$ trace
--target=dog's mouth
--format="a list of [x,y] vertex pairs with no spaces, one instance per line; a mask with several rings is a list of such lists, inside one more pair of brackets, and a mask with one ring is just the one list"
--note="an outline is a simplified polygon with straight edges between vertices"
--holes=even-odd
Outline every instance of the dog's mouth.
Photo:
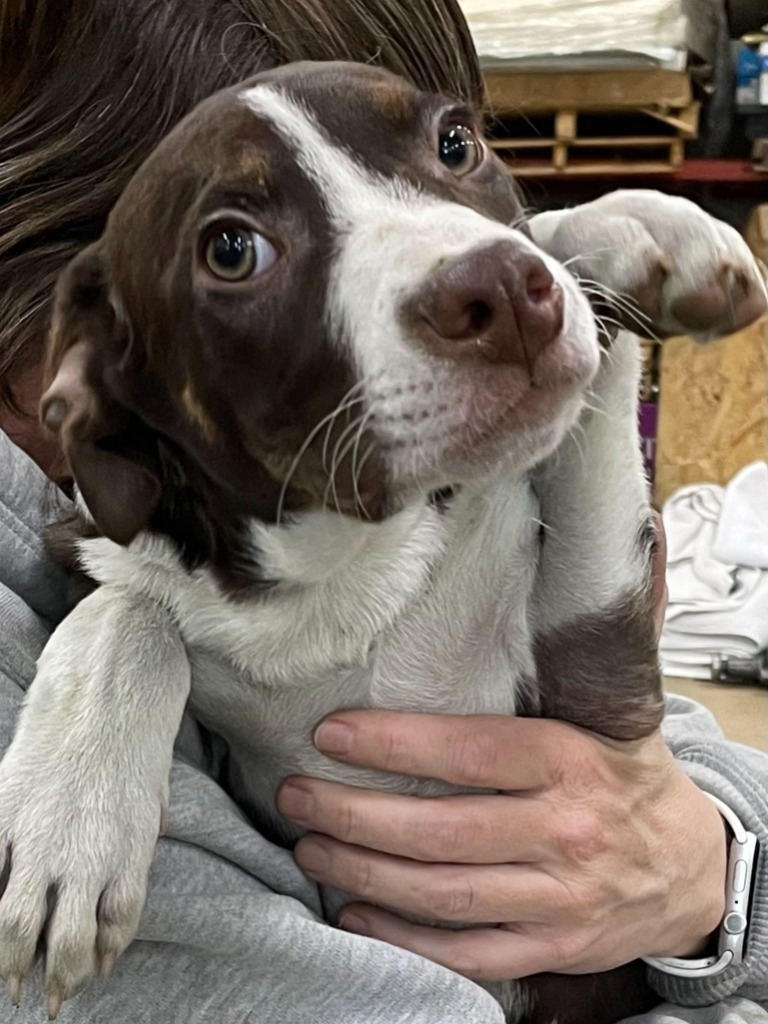
[[485,387],[460,382],[449,399],[427,387],[428,395],[413,390],[413,412],[405,411],[399,416],[388,413],[372,421],[394,487],[426,489],[442,488],[491,472],[514,472],[515,468],[526,469],[549,453],[578,415],[585,382],[591,378],[591,367],[583,366],[580,371],[547,386],[531,382],[521,383],[518,374],[501,372]]

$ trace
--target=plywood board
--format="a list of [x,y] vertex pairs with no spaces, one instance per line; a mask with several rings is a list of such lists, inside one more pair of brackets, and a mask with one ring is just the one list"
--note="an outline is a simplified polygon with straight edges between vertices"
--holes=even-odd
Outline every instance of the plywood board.
[[661,505],[678,487],[701,482],[727,483],[739,469],[753,461],[766,458],[768,424],[766,379],[768,372],[766,357],[766,337],[768,321],[765,317],[750,328],[708,345],[701,346],[689,338],[670,339],[662,346],[659,421],[655,483],[656,501]]

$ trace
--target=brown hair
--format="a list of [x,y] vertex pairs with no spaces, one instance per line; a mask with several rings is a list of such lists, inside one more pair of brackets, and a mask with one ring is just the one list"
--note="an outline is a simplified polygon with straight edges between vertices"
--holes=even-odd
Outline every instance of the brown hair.
[[13,404],[12,384],[20,373],[38,364],[48,321],[53,283],[64,266],[77,252],[101,234],[108,212],[132,174],[167,130],[204,97],[259,70],[301,59],[344,59],[376,63],[403,75],[425,89],[450,93],[476,104],[482,100],[482,81],[472,40],[456,0],[119,0],[0,0],[0,404]]

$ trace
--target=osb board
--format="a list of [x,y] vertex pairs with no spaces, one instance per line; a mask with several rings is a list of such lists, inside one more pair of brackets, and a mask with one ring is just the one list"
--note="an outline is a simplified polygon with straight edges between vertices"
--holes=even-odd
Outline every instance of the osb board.
[[678,487],[701,482],[727,483],[740,468],[753,461],[766,458],[768,419],[766,412],[767,394],[766,336],[768,321],[765,317],[750,328],[708,345],[700,345],[688,338],[671,339],[662,345],[658,431],[655,480],[655,500],[661,505]]
[[754,208],[751,213],[745,232],[745,238],[756,258],[764,264],[768,262],[768,204],[764,203]]
[[662,69],[590,71],[557,72],[525,70],[485,71],[486,104],[493,115],[508,112],[553,111],[564,108],[581,110],[596,109],[605,110],[654,106],[680,109],[691,103],[692,95],[690,79],[687,73]]

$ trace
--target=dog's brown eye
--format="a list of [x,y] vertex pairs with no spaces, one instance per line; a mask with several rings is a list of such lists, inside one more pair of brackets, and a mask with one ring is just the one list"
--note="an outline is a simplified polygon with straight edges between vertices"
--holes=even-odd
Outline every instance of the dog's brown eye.
[[444,130],[439,137],[439,157],[442,163],[458,177],[467,174],[476,168],[480,160],[482,152],[481,146],[473,130],[463,125],[453,125]]
[[237,226],[220,226],[209,233],[205,247],[205,262],[211,273],[219,279],[236,282],[257,276],[271,267],[277,258],[276,250],[268,240],[258,232]]

